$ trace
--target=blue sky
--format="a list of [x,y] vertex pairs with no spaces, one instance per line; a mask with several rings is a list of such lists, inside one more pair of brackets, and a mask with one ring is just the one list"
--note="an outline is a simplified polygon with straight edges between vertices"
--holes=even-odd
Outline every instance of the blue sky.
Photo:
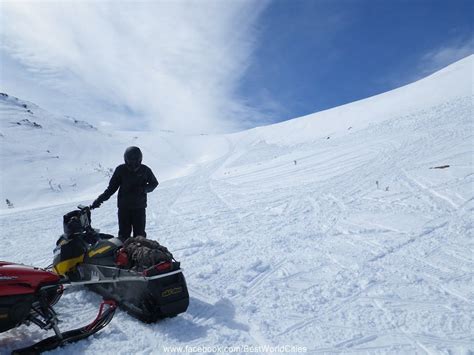
[[273,122],[300,116],[333,107],[378,94],[412,82],[470,54],[473,50],[472,34],[474,18],[473,0],[338,0],[334,1],[284,0],[273,0],[261,15],[258,25],[261,32],[260,43],[254,54],[255,59],[242,82],[241,95],[248,97],[250,106],[267,105],[266,112],[271,113]]
[[333,107],[384,92],[421,78],[472,53],[473,49],[472,29],[473,15],[472,0],[253,0],[178,0],[174,1],[75,1],[68,2],[0,1],[0,90],[36,103],[53,112],[77,117],[99,126],[131,130],[169,129],[195,133],[234,131],[289,119]]

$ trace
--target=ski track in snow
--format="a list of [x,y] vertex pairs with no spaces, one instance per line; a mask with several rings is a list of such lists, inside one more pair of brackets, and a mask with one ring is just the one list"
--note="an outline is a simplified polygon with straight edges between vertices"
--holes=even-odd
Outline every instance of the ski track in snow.
[[[455,100],[336,137],[289,146],[261,143],[245,147],[236,140],[228,139],[228,152],[218,159],[202,164],[189,176],[164,182],[149,197],[147,233],[150,237],[169,247],[184,268],[191,296],[189,312],[148,326],[119,311],[108,327],[91,338],[48,353],[53,354],[87,353],[144,354],[164,353],[163,346],[297,345],[307,347],[309,353],[380,354],[468,354],[474,352],[474,336],[472,212],[474,208],[472,161],[472,130],[462,127],[472,127],[472,96]],[[75,207],[75,203],[0,214],[0,259],[40,266],[51,264],[54,244],[62,229],[62,215]],[[68,290],[57,306],[63,330],[92,320],[100,301],[98,296],[79,288]],[[23,326],[0,335],[0,348],[4,353],[43,338],[47,334],[35,328]],[[116,209],[113,199],[92,213],[93,226],[116,235]],[[434,170],[429,168],[444,163],[452,165],[448,170]]]

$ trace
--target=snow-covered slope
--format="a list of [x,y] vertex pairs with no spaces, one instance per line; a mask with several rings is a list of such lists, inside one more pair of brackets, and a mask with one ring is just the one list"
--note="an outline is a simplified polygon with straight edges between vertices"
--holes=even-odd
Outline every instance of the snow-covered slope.
[[411,115],[423,109],[449,102],[460,97],[468,96],[473,93],[474,55],[453,64],[423,79],[392,91],[328,110],[270,126],[261,127],[237,134],[238,137],[254,138],[261,137],[269,143],[286,144],[296,144],[306,141],[312,141],[317,139],[344,135],[365,128],[370,125],[376,124],[406,115]]
[[[388,93],[313,115],[271,126],[219,137],[206,137],[197,143],[199,153],[183,159],[195,163],[182,177],[165,181],[149,197],[147,230],[150,237],[168,246],[183,264],[190,289],[191,303],[187,313],[152,325],[141,324],[120,311],[109,326],[91,339],[51,352],[56,353],[164,353],[167,346],[201,347],[212,352],[220,352],[218,346],[229,346],[241,353],[250,346],[280,350],[296,350],[285,346],[305,347],[309,353],[429,354],[474,352],[472,327],[474,316],[472,271],[473,267],[473,104],[472,81],[474,56],[471,56],[423,80]],[[0,214],[0,259],[39,265],[49,265],[55,240],[61,229],[62,214],[74,208],[74,202],[68,204]],[[57,306],[64,329],[83,324],[93,317],[100,298],[81,289],[67,291]],[[34,329],[23,326],[0,335],[0,349],[7,351],[39,339],[45,335]],[[93,225],[108,233],[116,233],[116,208],[112,201],[93,213]],[[149,155],[160,151],[152,135],[139,138]],[[69,164],[64,163],[63,174],[67,176]]]
[[185,175],[192,171],[195,165],[217,156],[227,149],[227,142],[223,137],[184,136],[168,131],[156,132],[152,134],[144,132],[118,132],[110,133],[96,128],[86,122],[69,117],[57,116],[29,102],[1,93],[0,98],[0,162],[2,170],[0,189],[0,209],[6,209],[12,205],[16,208],[28,208],[93,198],[105,188],[114,168],[122,162],[123,152],[128,145],[138,145],[143,147],[146,164],[155,167],[159,174],[160,181]]
[[[67,201],[72,197],[82,196],[88,192],[95,172],[104,178],[110,174],[109,168],[110,164],[109,152],[114,150],[114,140],[110,137],[87,123],[66,117],[58,117],[47,112],[36,105],[4,94],[0,94],[0,118],[1,140],[0,153],[2,170],[0,190],[1,209],[8,208],[5,202],[7,198],[14,206],[19,207],[38,204],[42,205]],[[103,165],[98,161],[105,161]],[[95,142],[94,146],[89,142]]]

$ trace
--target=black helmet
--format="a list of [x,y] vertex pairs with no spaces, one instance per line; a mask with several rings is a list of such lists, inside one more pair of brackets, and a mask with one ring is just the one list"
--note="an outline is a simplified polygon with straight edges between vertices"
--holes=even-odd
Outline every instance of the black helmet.
[[136,146],[132,146],[127,148],[124,154],[124,159],[125,163],[130,170],[133,171],[137,171],[139,168],[141,164],[142,160],[142,154],[141,150],[137,147]]

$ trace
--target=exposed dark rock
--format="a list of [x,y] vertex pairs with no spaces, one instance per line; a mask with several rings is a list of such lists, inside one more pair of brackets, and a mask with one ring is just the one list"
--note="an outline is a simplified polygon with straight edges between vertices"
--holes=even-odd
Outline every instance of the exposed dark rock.
[[430,167],[430,169],[445,169],[450,167],[450,165],[444,165],[440,166]]
[[23,126],[27,126],[35,128],[41,128],[43,127],[39,124],[35,122],[33,122],[28,119],[23,119],[23,120],[15,122],[13,122],[14,124]]
[[72,120],[74,124],[75,125],[85,129],[97,130],[97,128],[89,123],[85,121],[76,119],[72,117],[68,116],[66,116],[67,118]]
[[5,200],[7,201],[5,201],[7,205],[8,208],[14,208],[14,206],[12,202],[8,199]]

